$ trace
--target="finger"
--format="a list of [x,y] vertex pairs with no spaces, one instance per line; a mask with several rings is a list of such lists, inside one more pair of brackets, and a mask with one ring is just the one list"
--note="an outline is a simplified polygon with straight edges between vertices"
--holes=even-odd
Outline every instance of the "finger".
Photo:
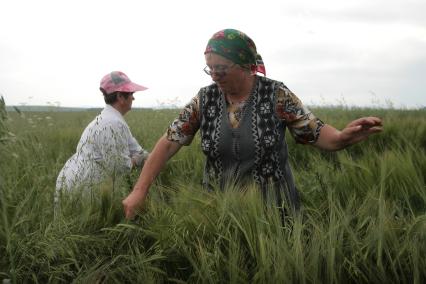
[[352,126],[346,127],[346,128],[342,130],[346,135],[352,135],[362,131],[363,126],[361,125],[355,125],[357,126]]
[[358,125],[356,126],[347,127],[342,131],[343,133],[343,138],[346,142],[351,141],[350,143],[358,142],[362,140],[371,134],[377,132],[381,131],[375,128],[365,127],[362,125]]
[[383,127],[377,126],[373,126],[375,127],[371,127],[367,129],[368,134],[371,134],[383,131]]
[[125,200],[122,201],[125,217],[125,218],[129,220],[132,219],[132,216],[130,208],[128,207],[126,202],[125,201]]
[[381,126],[382,125],[382,121],[380,118],[374,117],[364,117],[366,118],[361,118],[348,125],[348,126],[363,125],[363,127]]
[[373,125],[382,125],[382,120],[380,118],[376,117],[368,117],[366,121],[366,124]]
[[132,210],[126,210],[126,214],[124,215],[126,215],[126,219],[131,220],[134,218],[134,214]]

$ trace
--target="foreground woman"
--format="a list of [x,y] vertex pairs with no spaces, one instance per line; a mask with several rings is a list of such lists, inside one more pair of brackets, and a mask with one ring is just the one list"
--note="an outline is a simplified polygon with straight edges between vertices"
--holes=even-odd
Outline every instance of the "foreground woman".
[[254,182],[258,185],[263,197],[267,199],[271,196],[280,208],[286,202],[297,211],[300,204],[299,197],[288,161],[288,150],[285,137],[287,127],[297,143],[309,144],[324,150],[335,151],[366,139],[369,135],[382,131],[382,121],[376,117],[364,117],[350,122],[344,129],[339,131],[332,126],[324,123],[307,109],[297,97],[281,82],[257,75],[259,72],[266,76],[265,67],[253,41],[245,33],[232,29],[226,29],[215,33],[208,43],[204,53],[206,64],[204,71],[214,81],[211,85],[201,88],[197,95],[187,104],[178,117],[169,127],[166,134],[157,142],[133,190],[123,202],[126,217],[130,219],[134,217],[138,208],[143,205],[151,184],[169,159],[184,145],[189,145],[197,131],[200,130],[202,151],[206,156],[206,164],[203,183],[208,190],[214,183],[224,188],[229,184]]

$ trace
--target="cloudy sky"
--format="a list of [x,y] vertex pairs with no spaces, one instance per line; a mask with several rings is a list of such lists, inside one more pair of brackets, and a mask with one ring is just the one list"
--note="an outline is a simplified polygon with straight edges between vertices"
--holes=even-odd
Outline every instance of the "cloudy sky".
[[282,81],[308,105],[340,104],[362,106],[387,106],[416,108],[426,106],[426,0],[359,0],[353,1],[323,0],[277,0],[269,1],[235,0],[198,1],[88,0],[65,1],[61,0],[15,0],[0,2],[0,92],[8,105],[104,106],[103,99],[98,89],[101,77],[112,70],[122,70],[135,82],[148,86],[149,90],[136,94],[135,107],[152,107],[168,105],[184,105],[201,87],[210,83],[211,79],[201,71],[205,65],[203,53],[206,43],[213,33],[224,28],[235,28],[247,33],[255,42],[264,60],[268,77]]

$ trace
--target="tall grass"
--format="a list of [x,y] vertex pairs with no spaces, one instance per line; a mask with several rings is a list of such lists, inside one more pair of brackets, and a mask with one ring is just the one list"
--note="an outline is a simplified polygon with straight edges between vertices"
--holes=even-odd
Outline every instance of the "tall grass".
[[[114,183],[108,181],[94,189],[94,199],[77,194],[66,196],[60,216],[54,220],[52,202],[56,176],[65,161],[74,151],[82,131],[96,112],[64,113],[11,113],[0,121],[7,131],[16,134],[15,140],[1,144],[0,178],[0,278],[9,279],[14,283],[30,282],[41,283],[199,283],[424,283],[426,279],[426,126],[426,110],[403,110],[337,109],[313,110],[326,122],[341,127],[354,118],[378,113],[384,120],[385,132],[337,153],[322,152],[307,146],[297,145],[288,137],[291,162],[303,203],[300,214],[286,216],[284,222],[277,207],[263,205],[255,187],[230,188],[226,191],[207,192],[200,188],[204,158],[200,150],[198,136],[190,147],[184,147],[167,165],[152,188],[144,210],[133,222],[125,221],[120,202],[131,189],[138,176],[138,171]],[[168,124],[177,114],[176,110],[145,110],[130,112],[126,118],[136,138],[150,151]]]

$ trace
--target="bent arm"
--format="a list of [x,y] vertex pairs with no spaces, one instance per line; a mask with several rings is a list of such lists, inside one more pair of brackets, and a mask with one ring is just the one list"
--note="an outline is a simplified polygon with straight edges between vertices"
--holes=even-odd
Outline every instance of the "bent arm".
[[137,208],[141,206],[146,198],[149,188],[168,160],[177,152],[178,152],[182,145],[176,142],[170,141],[164,135],[156,144],[153,150],[146,161],[138,180],[134,187],[132,192],[123,200],[123,204],[125,213],[127,219],[133,218],[136,212]]
[[364,117],[355,120],[349,123],[345,128],[340,131],[330,125],[325,125],[321,128],[319,137],[317,141],[313,145],[318,148],[329,151],[335,151],[343,149],[350,145],[355,144],[362,141],[367,139],[371,134],[377,133],[382,131],[382,122],[380,118],[374,117]]

